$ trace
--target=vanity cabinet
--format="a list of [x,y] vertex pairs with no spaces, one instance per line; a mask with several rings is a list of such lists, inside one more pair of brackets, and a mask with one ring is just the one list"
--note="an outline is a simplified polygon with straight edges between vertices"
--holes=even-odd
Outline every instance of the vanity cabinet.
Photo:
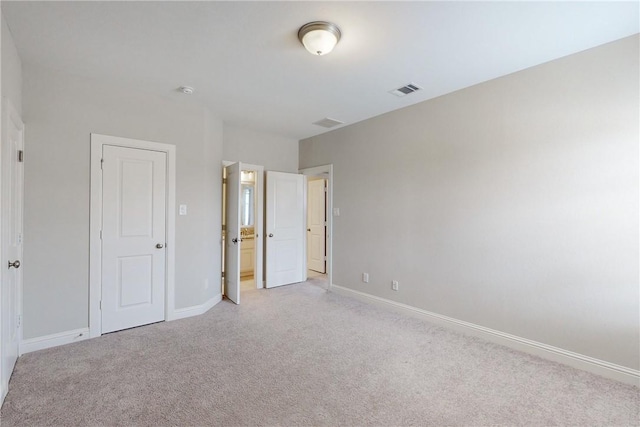
[[255,242],[254,238],[247,238],[245,237],[241,243],[240,254],[240,275],[243,276],[252,275],[254,271],[255,265],[255,258],[254,254],[255,246]]

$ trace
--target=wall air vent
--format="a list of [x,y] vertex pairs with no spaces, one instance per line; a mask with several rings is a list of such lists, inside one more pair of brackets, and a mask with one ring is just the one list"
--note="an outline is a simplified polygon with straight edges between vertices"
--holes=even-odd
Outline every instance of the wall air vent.
[[314,123],[312,124],[316,125],[327,128],[331,128],[338,125],[344,124],[344,122],[337,120],[329,118],[325,118]]
[[413,83],[410,83],[402,87],[390,91],[388,92],[399,97],[402,97],[409,94],[413,93],[422,89],[422,88]]

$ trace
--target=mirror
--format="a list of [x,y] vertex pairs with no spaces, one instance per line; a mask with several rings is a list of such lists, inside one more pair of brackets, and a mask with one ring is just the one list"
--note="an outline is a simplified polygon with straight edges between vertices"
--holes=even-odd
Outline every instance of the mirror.
[[254,226],[254,188],[253,184],[242,184],[241,189],[241,226]]

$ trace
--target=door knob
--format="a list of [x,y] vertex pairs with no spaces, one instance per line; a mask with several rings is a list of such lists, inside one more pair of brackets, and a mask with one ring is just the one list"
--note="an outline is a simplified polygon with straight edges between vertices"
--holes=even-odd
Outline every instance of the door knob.
[[270,237],[273,237],[273,234],[271,233],[270,232],[268,236]]
[[311,230],[312,229],[308,228],[307,231],[310,232]]
[[163,244],[159,243],[156,245],[157,250],[158,249],[162,249],[164,246]]
[[237,238],[233,238],[232,241],[235,245],[238,241],[238,239]]
[[19,260],[17,260],[13,262],[9,261],[8,264],[8,268],[9,268],[13,267],[17,269],[19,268],[21,264]]

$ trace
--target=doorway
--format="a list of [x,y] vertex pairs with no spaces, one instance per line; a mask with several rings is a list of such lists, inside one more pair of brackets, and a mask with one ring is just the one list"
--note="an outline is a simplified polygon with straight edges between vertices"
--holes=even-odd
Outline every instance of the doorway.
[[[298,246],[294,255],[290,250],[287,255],[286,245],[272,245],[281,234],[276,228],[284,224],[263,225],[264,218],[268,218],[277,211],[269,208],[269,203],[266,199],[272,200],[275,194],[272,190],[270,198],[265,197],[264,168],[260,166],[223,161],[222,200],[222,274],[223,280],[222,293],[229,299],[235,302],[240,300],[240,290],[248,291],[255,288],[272,287],[311,279],[322,283],[322,287],[329,290],[332,278],[332,239],[333,219],[331,215],[333,211],[332,190],[333,165],[327,165],[300,170],[298,174],[291,174],[269,171],[265,173],[273,178],[268,180],[272,185],[277,181],[276,177],[282,175],[284,180],[286,175],[298,176],[304,175],[304,183],[298,192],[302,206],[300,225],[302,244]],[[322,180],[326,188],[324,206],[324,272],[307,269],[307,192],[306,181],[309,177],[313,179]],[[257,171],[254,199],[256,209],[244,213],[246,223],[251,222],[249,216],[251,211],[255,214],[254,243],[257,252],[251,257],[248,246],[243,256],[242,214],[243,208],[238,204],[243,200],[242,179],[237,179],[237,185],[233,185],[234,200],[233,204],[238,207],[232,211],[233,218],[237,218],[237,225],[229,223],[229,194],[230,186],[228,174],[232,165],[238,172],[237,177],[242,177],[240,171]],[[286,268],[295,259],[299,259],[304,266],[298,275],[293,280],[273,281],[270,286],[266,274],[270,271],[275,273]],[[283,220],[291,216],[291,206],[298,203],[289,200],[288,196],[279,200],[280,205],[289,206],[277,216]],[[290,179],[275,186],[288,193],[298,187]],[[255,268],[253,277],[248,274],[252,258],[259,267]],[[264,250],[265,243],[272,243],[271,253],[257,253]],[[251,200],[250,190],[244,190],[244,200]],[[277,267],[269,269],[269,261]],[[250,178],[244,180],[247,184],[251,182]],[[262,261],[267,268],[263,270]]]
[[241,290],[247,290],[257,288],[256,255],[256,225],[255,220],[257,216],[256,189],[256,182],[257,174],[252,170],[241,170],[240,207],[241,205],[240,216],[241,235],[240,244],[240,270]]
[[90,224],[90,336],[95,337],[101,334],[143,325],[173,318],[174,300],[175,218],[175,146],[167,144],[91,134],[91,201]]
[[326,202],[327,196],[327,179],[323,177],[314,176],[308,177],[307,186],[307,219],[306,223],[307,229],[307,277],[310,278],[326,277],[326,267],[327,219]]
[[102,248],[102,291],[101,298],[102,320],[102,334],[165,320],[164,304],[166,257],[166,153],[127,147],[104,145],[103,150]]
[[264,258],[263,253],[263,218],[264,168],[259,165],[254,165],[240,162],[234,163],[223,160],[222,223],[222,294],[235,303],[240,304],[241,293],[264,287],[263,276],[264,272],[263,265]]
[[316,167],[301,169],[299,173],[307,176],[308,183],[307,196],[307,243],[306,247],[307,257],[307,280],[326,289],[330,289],[332,281],[333,201],[333,165],[324,165]]

